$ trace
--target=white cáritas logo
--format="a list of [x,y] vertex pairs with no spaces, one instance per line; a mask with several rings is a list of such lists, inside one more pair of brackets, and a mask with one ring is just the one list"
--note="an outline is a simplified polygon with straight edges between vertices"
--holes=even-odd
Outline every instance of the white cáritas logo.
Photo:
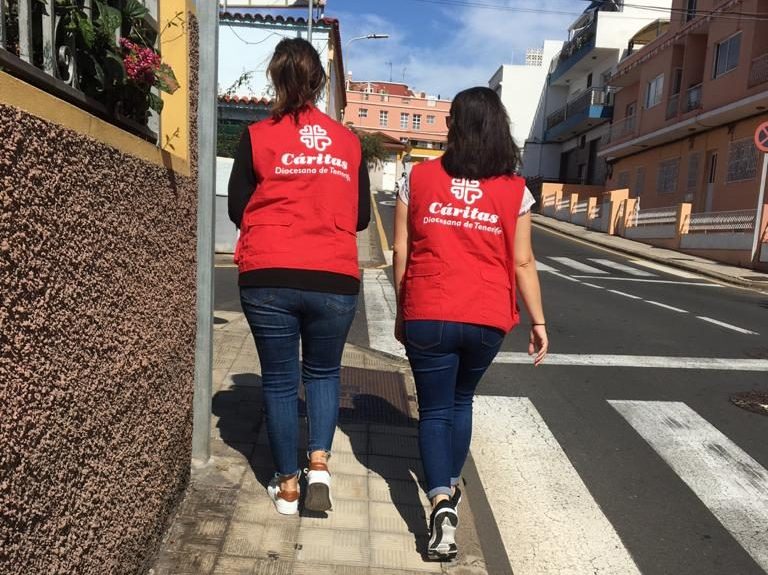
[[450,191],[457,199],[465,202],[466,204],[471,205],[477,200],[483,196],[483,193],[479,186],[480,182],[477,180],[469,180],[465,178],[458,179],[454,177],[451,181],[451,186]]
[[300,129],[300,140],[307,148],[317,150],[318,152],[322,152],[328,148],[332,143],[331,138],[327,135],[327,131],[318,125],[306,125]]

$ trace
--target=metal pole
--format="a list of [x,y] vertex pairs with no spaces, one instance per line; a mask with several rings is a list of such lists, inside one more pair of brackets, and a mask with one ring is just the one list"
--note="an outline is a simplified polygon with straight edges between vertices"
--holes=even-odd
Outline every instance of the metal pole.
[[307,31],[308,35],[307,38],[308,42],[312,43],[312,38],[313,16],[313,0],[308,0],[308,22]]
[[753,242],[751,256],[751,261],[754,262],[759,248],[761,227],[762,221],[763,206],[765,198],[765,193],[766,181],[768,174],[768,153],[763,153],[763,159],[762,174],[756,209]]
[[211,419],[213,315],[214,215],[215,197],[217,121],[217,97],[218,18],[219,4],[208,0],[197,0],[197,14],[199,26],[199,39],[205,39],[199,43],[198,145],[197,270],[197,325],[195,359],[195,386],[193,404],[192,458],[205,463],[210,457],[210,441]]

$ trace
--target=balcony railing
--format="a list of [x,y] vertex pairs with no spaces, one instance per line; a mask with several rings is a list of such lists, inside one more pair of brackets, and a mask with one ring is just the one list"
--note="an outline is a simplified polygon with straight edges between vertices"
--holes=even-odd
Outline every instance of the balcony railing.
[[576,115],[581,114],[588,110],[592,106],[611,106],[613,103],[613,90],[602,88],[593,87],[588,89],[571,100],[565,106],[554,112],[547,117],[546,125],[547,129],[553,128],[568,119]]
[[750,88],[762,83],[768,81],[768,52],[752,60],[748,83],[748,87]]
[[702,84],[698,84],[691,87],[686,91],[686,112],[689,112],[698,109],[702,108]]
[[565,65],[571,58],[579,54],[580,51],[593,44],[596,38],[597,26],[597,20],[594,16],[592,21],[585,27],[580,30],[574,37],[565,44],[559,54],[553,60],[550,72],[555,76],[559,76],[569,68],[571,64]]
[[679,93],[670,96],[667,103],[666,116],[665,116],[667,120],[674,118],[678,115],[679,107]]
[[630,115],[619,121],[612,123],[608,138],[608,142],[614,142],[635,133],[636,129],[636,115]]
[[[142,36],[141,47],[148,45],[152,50],[158,36],[157,13],[160,0],[141,0],[137,9],[143,13],[134,20],[126,20],[121,9],[129,10],[119,0],[103,0],[102,4],[90,0],[0,0],[0,67],[23,80],[59,97],[150,141],[156,141],[156,135],[143,122],[127,117],[129,104],[123,104],[123,99],[136,102],[137,93],[128,94],[109,92],[113,86],[107,85],[113,74],[125,75],[120,44],[121,33],[130,30]],[[85,40],[93,43],[99,34],[100,49],[82,46]],[[101,45],[105,35],[113,45],[110,53]],[[157,130],[157,116],[149,124]],[[147,98],[160,97],[154,90]],[[109,14],[103,15],[98,12],[101,7]]]

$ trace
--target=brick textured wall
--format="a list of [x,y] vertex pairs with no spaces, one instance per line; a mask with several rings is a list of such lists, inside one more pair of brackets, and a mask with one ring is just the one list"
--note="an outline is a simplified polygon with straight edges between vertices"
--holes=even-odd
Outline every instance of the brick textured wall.
[[195,178],[186,178],[8,106],[0,105],[0,446],[0,572],[49,575],[142,573],[186,484],[189,471],[194,358],[196,189]]

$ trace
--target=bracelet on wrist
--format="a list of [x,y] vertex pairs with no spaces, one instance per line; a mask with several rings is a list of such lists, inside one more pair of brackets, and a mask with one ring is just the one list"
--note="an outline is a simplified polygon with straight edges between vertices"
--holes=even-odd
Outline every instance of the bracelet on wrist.
[[540,326],[546,326],[546,323],[533,323],[532,322],[531,327]]

